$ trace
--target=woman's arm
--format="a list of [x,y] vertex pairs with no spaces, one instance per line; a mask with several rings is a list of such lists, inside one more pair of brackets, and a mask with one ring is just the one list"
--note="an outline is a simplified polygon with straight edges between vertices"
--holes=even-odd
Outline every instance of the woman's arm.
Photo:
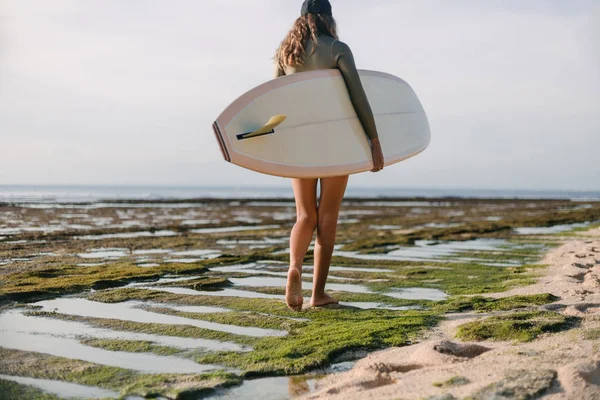
[[372,153],[374,164],[374,172],[382,170],[384,162],[382,150],[379,142],[377,130],[373,113],[360,79],[355,63],[353,55],[349,47],[344,42],[335,41],[332,47],[332,54],[338,68],[341,72],[346,84],[351,101],[356,111],[357,115],[370,142],[372,149]]

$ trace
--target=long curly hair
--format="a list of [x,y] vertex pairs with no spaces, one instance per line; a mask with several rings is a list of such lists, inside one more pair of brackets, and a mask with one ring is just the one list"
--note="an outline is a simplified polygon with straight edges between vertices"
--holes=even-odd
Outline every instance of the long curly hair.
[[286,65],[292,67],[301,66],[305,58],[305,49],[310,38],[313,42],[313,47],[311,53],[307,56],[310,57],[318,44],[318,35],[326,35],[338,40],[337,29],[335,20],[332,16],[325,14],[317,14],[309,13],[298,18],[294,23],[291,29],[278,48],[275,55],[275,62],[283,69]]

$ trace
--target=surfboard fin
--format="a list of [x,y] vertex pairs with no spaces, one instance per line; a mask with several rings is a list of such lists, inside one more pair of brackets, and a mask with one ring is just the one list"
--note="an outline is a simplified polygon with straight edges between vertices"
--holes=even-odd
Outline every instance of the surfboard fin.
[[242,140],[260,136],[275,133],[274,129],[278,126],[283,122],[284,122],[287,117],[284,115],[277,115],[271,117],[264,126],[254,131],[240,134],[236,136],[238,140]]

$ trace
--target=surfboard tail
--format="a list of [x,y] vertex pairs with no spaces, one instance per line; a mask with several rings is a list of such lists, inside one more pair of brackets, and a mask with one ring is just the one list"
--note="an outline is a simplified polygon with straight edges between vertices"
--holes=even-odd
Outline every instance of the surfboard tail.
[[227,162],[231,162],[231,158],[228,151],[223,138],[221,131],[217,122],[215,121],[213,124],[213,130],[218,143],[222,154],[224,158]]

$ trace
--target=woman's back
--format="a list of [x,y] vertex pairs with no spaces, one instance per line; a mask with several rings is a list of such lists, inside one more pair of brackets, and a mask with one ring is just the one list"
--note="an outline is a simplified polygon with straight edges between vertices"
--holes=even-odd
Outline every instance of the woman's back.
[[305,51],[305,56],[302,65],[292,66],[285,65],[285,74],[288,75],[301,72],[323,69],[330,69],[337,68],[337,62],[334,57],[333,53],[334,45],[341,42],[331,37],[323,35],[318,37],[318,43],[315,49],[312,39],[308,40]]
[[362,85],[355,63],[353,55],[349,47],[344,43],[330,36],[324,35],[319,35],[316,49],[314,46],[314,40],[310,38],[306,41],[302,62],[292,66],[285,64],[282,69],[281,63],[276,63],[276,68],[275,77],[314,70],[325,69],[339,69],[345,81],[349,95],[368,138],[373,139],[378,136],[372,111]]

